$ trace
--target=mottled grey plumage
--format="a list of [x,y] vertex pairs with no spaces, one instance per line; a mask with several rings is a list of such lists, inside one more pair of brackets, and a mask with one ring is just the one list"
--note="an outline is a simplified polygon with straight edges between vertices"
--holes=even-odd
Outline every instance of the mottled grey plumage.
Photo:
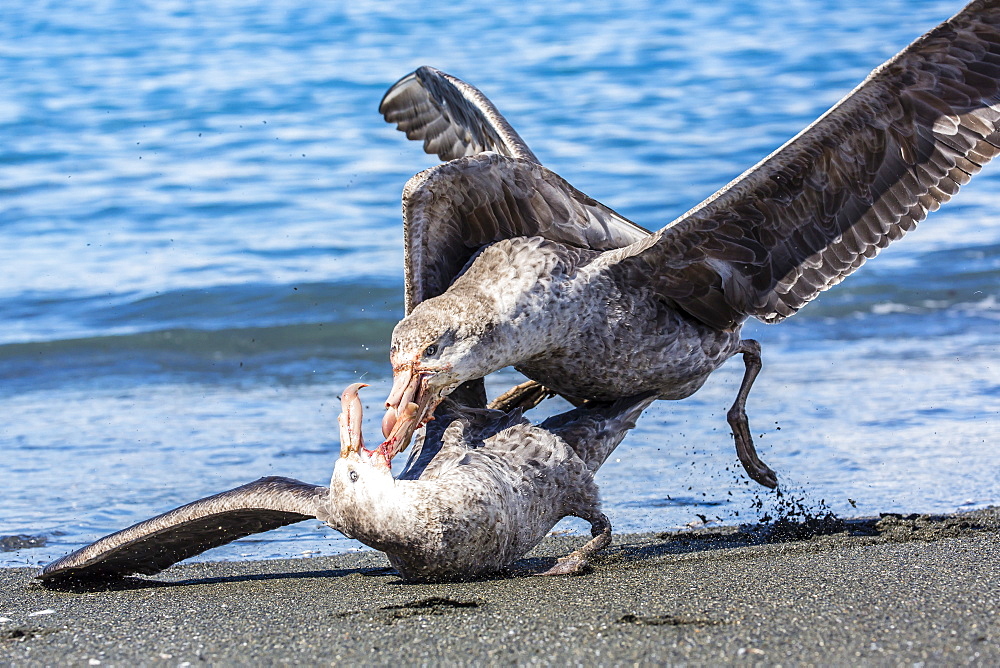
[[[446,403],[442,415],[418,444],[398,480],[347,445],[336,464],[329,488],[274,476],[192,503],[105,537],[46,566],[38,575],[41,580],[108,579],[136,573],[153,574],[178,561],[240,537],[314,517],[376,549],[384,550],[404,578],[416,580],[466,578],[491,574],[516,561],[539,542],[562,516],[578,516],[592,522],[594,539],[555,566],[551,574],[578,571],[591,553],[610,541],[610,525],[601,510],[593,475],[653,398],[641,397],[598,408],[574,410],[535,426],[522,418],[519,411],[509,414]],[[356,399],[356,385],[345,392],[345,403]]]
[[[572,236],[578,229],[598,230],[593,217],[616,222],[607,229],[629,231],[626,221],[532,161],[492,153],[457,159],[416,176],[404,190],[404,215],[408,230],[409,253],[423,258],[410,264],[415,275],[409,314],[394,330],[392,358],[397,379],[389,402],[387,450],[404,448],[408,430],[392,419],[402,387],[420,381],[415,395],[428,410],[455,385],[512,364],[531,378],[571,398],[607,400],[651,389],[667,400],[690,396],[727,358],[743,352],[748,371],[729,415],[741,460],[754,480],[773,487],[777,477],[756,457],[743,407],[760,365],[758,343],[740,340],[739,331],[749,316],[770,323],[781,321],[858,268],[948,199],[1000,150],[1000,1],[977,0],[876,69],[864,82],[808,128],[710,198],[665,227],[621,248],[603,249]],[[436,226],[446,237],[431,254],[425,248]],[[454,267],[491,241],[462,272]]]

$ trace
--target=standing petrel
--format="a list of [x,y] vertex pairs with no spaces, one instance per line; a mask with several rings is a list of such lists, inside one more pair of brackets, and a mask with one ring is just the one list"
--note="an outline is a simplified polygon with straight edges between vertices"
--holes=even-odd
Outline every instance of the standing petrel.
[[[624,231],[617,241],[641,230],[545,169],[480,92],[446,75],[423,69],[401,80],[384,98],[382,113],[449,162],[419,173],[405,187],[403,200],[407,248],[407,315],[394,330],[391,352],[395,383],[387,401],[383,449],[390,455],[405,447],[414,429],[431,417],[438,402],[461,384],[510,365],[565,397],[606,401],[651,390],[663,399],[682,399],[697,391],[715,369],[742,352],[747,370],[728,417],[741,461],[753,480],[774,488],[777,476],[756,457],[744,405],[761,364],[759,343],[739,337],[742,324],[752,316],[766,323],[779,322],[840,281],[947,201],[1000,150],[1000,1],[977,0],[876,69],[865,81],[804,131],[680,218],[622,248],[601,248],[593,245],[597,230]],[[400,419],[400,408],[413,400],[420,408],[412,419]]]

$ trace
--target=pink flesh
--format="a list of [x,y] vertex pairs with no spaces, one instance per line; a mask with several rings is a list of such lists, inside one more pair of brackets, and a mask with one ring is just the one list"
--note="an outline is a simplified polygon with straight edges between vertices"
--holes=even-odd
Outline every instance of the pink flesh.
[[424,391],[417,394],[418,403],[410,402],[397,414],[391,432],[387,435],[385,440],[379,447],[390,459],[406,448],[414,431],[433,419],[433,412],[442,399]]
[[375,452],[376,454],[381,456],[386,461],[387,465],[391,462],[392,458],[402,450],[397,444],[404,441],[409,436],[402,433],[410,429],[410,436],[412,433],[412,426],[415,422],[419,408],[417,404],[410,402],[401,411],[396,422],[394,430],[383,443],[379,445]]
[[388,437],[396,423],[397,419],[396,409],[393,406],[387,409],[382,421],[381,428],[384,437]]
[[386,401],[387,412],[382,421],[382,433],[387,440],[393,432],[399,418],[401,408],[412,402],[420,387],[422,374],[414,373],[411,366],[398,367],[394,377],[393,386]]
[[386,406],[398,406],[408,385],[410,384],[413,374],[411,365],[394,368],[394,374],[393,385],[389,395],[386,400]]

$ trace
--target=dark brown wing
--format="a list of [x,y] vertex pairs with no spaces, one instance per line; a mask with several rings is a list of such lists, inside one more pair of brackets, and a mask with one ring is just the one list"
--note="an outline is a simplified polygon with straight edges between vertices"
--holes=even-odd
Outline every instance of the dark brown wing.
[[611,403],[595,402],[591,405],[582,407],[548,418],[539,426],[557,435],[565,441],[583,461],[592,472],[596,473],[614,450],[623,439],[627,431],[635,427],[636,422],[643,411],[657,399],[655,391],[621,399]]
[[408,182],[403,192],[407,314],[420,302],[443,293],[472,256],[484,245],[508,238],[523,236],[539,236],[576,247],[603,250],[621,248],[650,236],[649,232],[576,189],[556,174],[535,162],[488,153],[454,160],[421,172]]
[[476,88],[455,77],[425,65],[396,82],[387,92],[380,103],[379,110],[387,122],[392,123],[410,139],[423,141],[425,153],[437,155],[445,161],[489,151],[493,151],[508,156],[538,162],[531,150],[487,97]]
[[720,328],[731,327],[752,315],[766,322],[777,322],[797,311],[824,290],[835,285],[949,199],[1000,150],[1000,2],[977,0],[874,71],[862,84],[807,129],[723,189],[648,240],[617,255],[636,276],[656,272],[662,294],[702,321]]
[[265,477],[254,482],[183,506],[105,537],[46,566],[36,577],[42,580],[110,579],[134,574],[154,574],[179,561],[245,536],[313,518],[321,513],[328,489],[281,477]]

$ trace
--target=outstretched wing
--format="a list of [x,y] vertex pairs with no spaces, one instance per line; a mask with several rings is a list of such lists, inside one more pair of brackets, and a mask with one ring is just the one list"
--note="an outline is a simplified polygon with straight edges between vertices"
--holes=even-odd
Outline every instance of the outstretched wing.
[[719,328],[732,327],[750,315],[766,322],[779,322],[840,281],[943,204],[1000,150],[1000,1],[977,0],[874,71],[860,86],[804,131],[706,201],[648,239],[607,259],[621,262],[620,271],[658,278],[654,289],[697,318]]
[[313,518],[320,514],[328,492],[325,488],[282,477],[265,477],[254,482],[183,506],[105,537],[46,566],[37,576],[41,580],[111,579],[137,573],[149,575],[154,574],[179,561],[245,536]]
[[457,78],[425,65],[396,82],[387,92],[380,103],[379,110],[387,122],[392,123],[410,139],[423,141],[425,153],[438,155],[440,159],[445,161],[489,151],[534,162],[539,162],[526,144],[486,96],[476,88]]
[[577,247],[603,251],[623,247],[650,236],[649,232],[576,189],[556,174],[535,162],[491,153],[486,153],[454,160],[421,172],[407,183],[403,195],[407,314],[420,302],[443,293],[472,256],[484,245],[508,238],[523,236],[538,236]]

